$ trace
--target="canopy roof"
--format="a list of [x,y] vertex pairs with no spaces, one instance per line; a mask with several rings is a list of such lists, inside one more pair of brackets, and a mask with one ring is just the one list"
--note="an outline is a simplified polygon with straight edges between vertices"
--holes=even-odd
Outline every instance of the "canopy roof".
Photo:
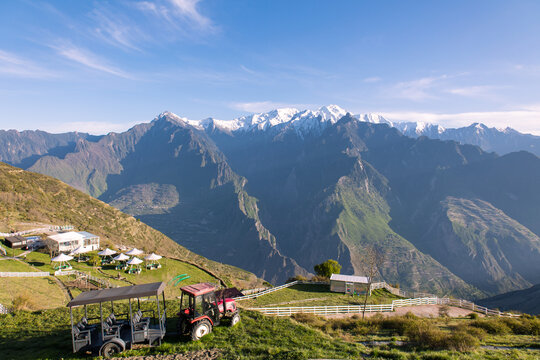
[[116,254],[116,251],[112,250],[108,248],[105,249],[99,252],[98,253],[99,256],[110,256]]
[[342,281],[346,282],[357,283],[368,284],[369,282],[369,277],[359,276],[346,275],[336,274],[332,274],[330,278],[331,281]]
[[73,257],[68,255],[66,255],[62,253],[62,254],[59,255],[51,259],[51,261],[56,262],[63,262],[68,261],[73,259]]
[[129,256],[126,255],[122,253],[121,253],[112,259],[115,259],[113,260],[120,261],[125,261],[129,259]]
[[134,257],[126,263],[129,265],[137,265],[142,263],[143,261],[141,259]]
[[75,249],[76,250],[71,251],[70,255],[76,255],[86,253],[90,251],[90,249],[82,246],[79,247]]
[[136,248],[134,248],[130,250],[125,253],[126,255],[135,256],[139,255],[143,253],[144,252]]
[[190,285],[182,287],[181,286],[181,291],[190,294],[194,296],[202,295],[210,292],[215,290],[216,287],[212,284],[208,283],[199,283],[201,284]]
[[153,253],[149,255],[148,255],[143,259],[153,261],[158,260],[159,260],[163,257],[154,253]]
[[92,304],[111,301],[135,298],[154,296],[160,295],[164,290],[167,284],[163,282],[157,282],[155,283],[150,283],[139,285],[105,289],[100,290],[88,291],[82,293],[74,299],[70,301],[67,305],[69,307]]

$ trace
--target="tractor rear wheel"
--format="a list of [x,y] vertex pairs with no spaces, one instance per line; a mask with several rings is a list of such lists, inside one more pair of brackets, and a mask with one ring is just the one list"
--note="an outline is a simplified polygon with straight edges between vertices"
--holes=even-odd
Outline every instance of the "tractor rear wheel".
[[240,316],[238,312],[232,315],[229,325],[231,327],[232,327],[237,324],[240,320]]
[[193,341],[195,341],[199,340],[204,336],[212,332],[212,326],[208,320],[202,320],[197,323],[197,324],[193,326],[193,328],[191,332],[191,337]]
[[189,324],[188,320],[184,317],[179,317],[177,324],[177,330],[179,334],[179,335],[183,335],[187,333],[188,331],[188,324]]

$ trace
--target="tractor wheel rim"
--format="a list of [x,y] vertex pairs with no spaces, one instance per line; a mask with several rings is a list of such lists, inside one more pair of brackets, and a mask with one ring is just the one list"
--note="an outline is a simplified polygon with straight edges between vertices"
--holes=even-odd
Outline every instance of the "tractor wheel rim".
[[205,325],[201,326],[197,329],[197,337],[201,337],[207,334],[209,331],[208,332],[208,327]]

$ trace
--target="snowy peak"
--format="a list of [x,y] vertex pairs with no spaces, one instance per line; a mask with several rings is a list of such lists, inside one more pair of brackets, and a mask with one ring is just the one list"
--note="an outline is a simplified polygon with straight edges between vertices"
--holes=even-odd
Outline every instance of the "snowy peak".
[[364,114],[357,114],[353,116],[360,121],[365,122],[376,124],[386,124],[392,127],[394,127],[393,123],[382,116],[377,114],[371,113],[368,113]]

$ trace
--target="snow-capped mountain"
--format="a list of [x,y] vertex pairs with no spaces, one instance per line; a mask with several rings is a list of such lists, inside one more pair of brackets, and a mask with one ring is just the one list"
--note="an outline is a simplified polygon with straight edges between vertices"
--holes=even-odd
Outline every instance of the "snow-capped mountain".
[[[156,120],[163,117],[188,124],[200,130],[218,129],[227,133],[244,132],[277,131],[291,129],[302,137],[308,134],[321,134],[324,129],[335,123],[350,112],[336,105],[328,105],[315,110],[300,110],[293,108],[285,108],[277,109],[266,112],[248,115],[229,120],[222,120],[211,118],[200,120],[193,120],[178,116],[169,112],[165,112],[159,115]],[[469,144],[476,145],[487,151],[492,151],[502,154],[525,150],[540,156],[540,137],[521,133],[511,128],[502,129],[490,128],[483,124],[475,123],[467,127],[457,128],[445,128],[441,125],[424,122],[394,122],[378,114],[366,113],[351,115],[359,121],[377,124],[384,124],[397,129],[406,136],[413,137],[425,136],[430,138],[444,140],[453,140],[463,144]]]

